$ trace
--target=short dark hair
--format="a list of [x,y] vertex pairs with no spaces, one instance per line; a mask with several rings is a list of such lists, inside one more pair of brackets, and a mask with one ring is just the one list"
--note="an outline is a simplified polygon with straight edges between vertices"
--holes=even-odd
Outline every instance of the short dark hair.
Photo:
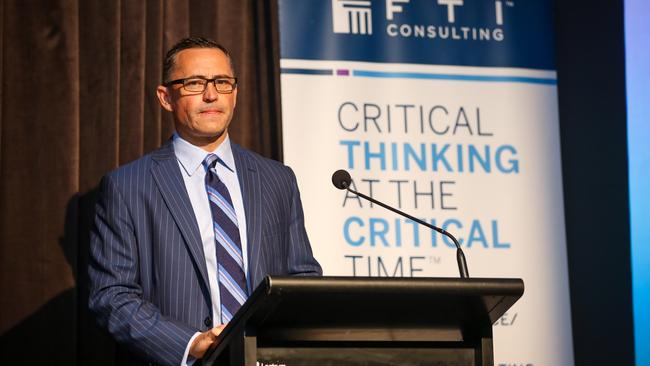
[[199,37],[188,37],[181,40],[172,47],[166,54],[163,64],[163,83],[170,82],[169,78],[176,61],[176,56],[180,51],[193,48],[213,48],[218,49],[224,53],[228,60],[234,77],[235,71],[231,56],[228,50],[220,44],[210,39]]

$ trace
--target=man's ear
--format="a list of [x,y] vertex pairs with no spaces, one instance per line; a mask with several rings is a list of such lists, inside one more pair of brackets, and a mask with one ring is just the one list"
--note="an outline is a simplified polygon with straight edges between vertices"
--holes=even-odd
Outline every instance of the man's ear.
[[157,87],[156,92],[160,105],[166,110],[170,112],[173,112],[173,107],[171,101],[170,89],[169,88],[162,85],[161,85]]

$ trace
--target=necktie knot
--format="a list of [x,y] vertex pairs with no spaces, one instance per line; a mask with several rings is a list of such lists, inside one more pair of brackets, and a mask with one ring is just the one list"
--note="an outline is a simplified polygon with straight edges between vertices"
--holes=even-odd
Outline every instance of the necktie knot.
[[215,166],[217,161],[218,161],[218,158],[216,154],[208,154],[203,161],[202,164],[207,172],[208,171]]

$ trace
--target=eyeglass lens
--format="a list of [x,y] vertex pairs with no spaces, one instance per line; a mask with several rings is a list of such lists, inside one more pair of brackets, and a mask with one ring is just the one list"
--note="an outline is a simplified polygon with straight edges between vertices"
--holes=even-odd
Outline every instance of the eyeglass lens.
[[200,78],[191,78],[193,79],[188,79],[183,83],[183,87],[188,91],[193,92],[202,92],[206,89],[208,82],[212,82],[218,92],[225,93],[229,93],[233,91],[234,87],[234,80],[226,78],[220,78],[208,80]]

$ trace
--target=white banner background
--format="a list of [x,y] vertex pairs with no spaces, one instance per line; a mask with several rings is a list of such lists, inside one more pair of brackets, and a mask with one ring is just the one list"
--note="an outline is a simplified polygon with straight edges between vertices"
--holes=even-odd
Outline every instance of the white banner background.
[[339,168],[351,172],[356,189],[452,232],[463,244],[471,277],[522,277],[526,288],[523,297],[494,326],[495,365],[572,365],[573,359],[565,241],[556,82],[551,4],[545,0],[512,1],[346,0],[280,0],[281,71],[284,159],[296,172],[303,200],[307,228],[316,255],[328,275],[458,277],[454,249],[441,236],[385,210],[332,187],[331,174]]
[[[414,237],[414,226],[390,212],[349,197],[344,205],[346,193],[331,186],[331,173],[340,168],[349,170],[359,191],[369,193],[369,185],[364,179],[379,180],[372,184],[372,196],[391,205],[400,206],[396,185],[388,180],[408,180],[401,187],[401,208],[419,218],[441,225],[451,218],[462,224],[447,226],[464,244],[471,277],[514,277],[523,279],[526,287],[524,296],[495,326],[495,364],[567,365],[573,364],[563,212],[556,85],[513,82],[440,80],[322,75],[282,74],[284,162],[293,168],[299,181],[308,231],[316,256],[323,266],[326,275],[458,277],[454,251],[438,237],[434,247],[429,229],[417,227],[419,246]],[[439,74],[486,75],[483,68],[294,60],[281,60],[281,68],[336,69],[390,71],[406,70],[419,73]],[[489,76],[502,75],[554,79],[554,72],[490,68]],[[410,158],[410,169],[405,169],[403,149],[405,143],[412,146],[420,158],[420,144],[425,144],[425,171]],[[489,171],[474,160],[474,172],[470,172],[468,145],[473,145],[484,160],[485,146],[489,146]],[[370,168],[366,169],[364,142],[369,143],[371,153],[380,152],[380,142],[385,144],[385,170],[381,170],[381,158],[369,158]],[[446,143],[450,145],[444,156],[452,169],[447,169],[440,158],[434,171],[431,144],[435,144],[439,153]],[[368,121],[364,131],[364,103],[379,106],[380,116]],[[429,191],[433,181],[433,209],[430,196],[419,195],[417,208],[412,188],[415,180],[419,192]],[[436,135],[429,126],[428,112],[435,106],[444,106],[448,114],[438,107],[431,120],[436,131],[449,130],[446,134]],[[397,170],[393,165],[391,142],[398,145]],[[370,118],[377,116],[377,106],[365,107]],[[375,244],[371,243],[370,218],[374,218]],[[420,123],[420,105],[424,112],[424,133]],[[443,180],[445,197],[442,208],[440,184]],[[400,239],[396,239],[396,220],[400,222]],[[461,145],[464,156],[459,159],[456,148]],[[391,132],[388,132],[388,109],[389,105]],[[498,159],[496,151],[503,146],[501,155]],[[360,141],[355,147],[346,141]]]

